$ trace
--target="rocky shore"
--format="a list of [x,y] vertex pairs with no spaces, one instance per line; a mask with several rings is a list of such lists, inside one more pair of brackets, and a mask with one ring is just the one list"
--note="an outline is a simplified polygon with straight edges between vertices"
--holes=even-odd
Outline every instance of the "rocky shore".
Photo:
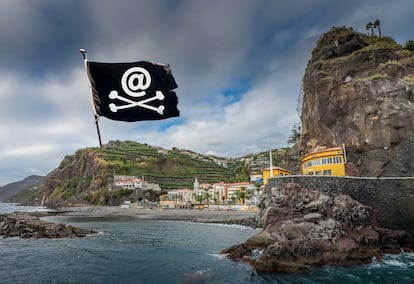
[[36,238],[67,238],[84,237],[92,234],[96,234],[97,232],[90,230],[74,227],[69,225],[59,224],[44,221],[30,213],[11,213],[0,215],[0,236],[7,237]]
[[96,218],[105,217],[124,217],[145,219],[158,220],[184,221],[204,223],[213,223],[234,224],[253,227],[257,227],[257,212],[237,211],[203,210],[169,209],[162,210],[158,208],[139,208],[137,207],[125,208],[105,206],[84,206],[82,207],[73,207],[63,208],[47,211],[25,213],[19,212],[0,215],[0,236],[7,237],[38,238],[67,238],[82,237],[97,233],[97,232],[80,228],[76,228],[69,225],[47,222],[39,218],[40,217],[59,215],[60,216],[87,217],[92,217]]
[[[314,190],[300,187],[297,183],[288,182],[272,188],[265,188],[259,202],[259,220],[263,225],[263,231],[249,239],[245,243],[236,245],[222,251],[233,259],[239,259],[250,262],[257,270],[273,272],[305,272],[310,266],[333,265],[347,265],[368,263],[375,257],[380,260],[384,253],[399,253],[403,250],[412,251],[414,247],[414,238],[409,232],[378,227],[376,221],[376,211],[372,208],[362,204],[343,194],[330,195]],[[256,257],[257,251],[262,252]]]

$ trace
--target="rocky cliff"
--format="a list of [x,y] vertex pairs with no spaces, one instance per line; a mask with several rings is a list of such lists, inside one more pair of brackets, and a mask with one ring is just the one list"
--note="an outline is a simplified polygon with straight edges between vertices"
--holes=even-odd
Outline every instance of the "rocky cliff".
[[[113,183],[114,174],[134,176],[141,178],[148,182],[160,185],[164,193],[171,188],[192,188],[195,177],[201,182],[211,183],[222,181],[228,182],[243,181],[248,180],[248,169],[254,159],[250,157],[235,159],[210,156],[198,154],[191,151],[174,148],[170,150],[131,141],[113,141],[100,148],[87,148],[78,150],[75,154],[65,156],[58,168],[48,174],[40,192],[36,192],[29,198],[22,200],[16,197],[14,201],[26,204],[39,205],[42,201],[43,205],[53,207],[93,204],[108,205],[118,205],[125,200],[133,200],[135,193],[131,190],[110,190]],[[158,192],[148,190],[144,194],[144,198],[153,201],[157,199]]]
[[378,212],[371,207],[361,203],[344,194],[330,194],[303,187],[296,183],[289,182],[276,184],[273,188],[267,187],[262,192],[258,206],[260,218],[263,227],[263,231],[247,240],[245,243],[233,246],[223,251],[229,257],[235,259],[242,259],[249,262],[258,270],[273,272],[305,272],[309,267],[324,265],[346,265],[366,263],[372,261],[373,257],[381,258],[383,253],[399,253],[403,250],[408,251],[414,249],[414,238],[409,232],[401,230],[392,230],[378,226],[376,216]]
[[404,49],[392,39],[387,37],[378,38],[365,35],[344,27],[342,28],[333,28],[321,37],[313,51],[303,79],[303,101],[301,118],[303,129],[301,148],[304,153],[318,146],[337,146],[344,144],[347,149],[348,156],[347,175],[354,175],[378,177],[393,176],[414,176],[414,152],[412,148],[414,141],[414,53]]

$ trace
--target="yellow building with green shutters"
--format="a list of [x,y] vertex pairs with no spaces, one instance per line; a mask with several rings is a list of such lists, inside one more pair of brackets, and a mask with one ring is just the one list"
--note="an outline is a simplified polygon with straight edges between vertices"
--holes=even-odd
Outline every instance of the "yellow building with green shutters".
[[[273,171],[273,177],[279,176],[290,175],[290,172],[280,167],[274,166],[272,167]],[[270,167],[263,169],[262,173],[263,179],[263,184],[267,184],[268,180],[270,177]]]
[[302,174],[307,175],[314,175],[337,176],[345,176],[346,153],[345,152],[344,147],[333,147],[335,148],[318,149],[320,150],[310,152],[301,159]]

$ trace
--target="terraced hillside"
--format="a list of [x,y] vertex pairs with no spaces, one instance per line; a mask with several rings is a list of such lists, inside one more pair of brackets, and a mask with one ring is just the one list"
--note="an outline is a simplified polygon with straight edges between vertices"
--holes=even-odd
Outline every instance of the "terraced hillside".
[[195,176],[202,182],[211,183],[221,181],[231,182],[238,181],[244,181],[248,179],[248,174],[244,167],[244,163],[239,160],[220,158],[202,155],[186,150],[180,150],[176,148],[169,150],[140,143],[127,141],[123,142],[112,142],[101,149],[97,149],[100,154],[100,158],[106,161],[111,165],[108,169],[110,171],[115,171],[116,174],[125,175],[139,176],[150,182],[157,183],[164,189],[188,187],[192,188]]
[[114,175],[126,175],[142,177],[146,181],[159,184],[163,192],[170,189],[183,188],[192,188],[196,176],[201,183],[212,183],[221,181],[228,182],[244,181],[248,180],[248,171],[243,161],[236,159],[230,159],[201,155],[191,151],[174,148],[170,150],[130,141],[113,141],[100,148],[87,148],[78,150],[74,155],[65,156],[58,168],[48,174],[42,191],[34,194],[24,200],[15,200],[28,204],[42,204],[50,206],[60,206],[90,204],[102,204],[107,205],[121,202],[123,198],[127,198],[131,191],[119,191],[115,193],[110,191]]

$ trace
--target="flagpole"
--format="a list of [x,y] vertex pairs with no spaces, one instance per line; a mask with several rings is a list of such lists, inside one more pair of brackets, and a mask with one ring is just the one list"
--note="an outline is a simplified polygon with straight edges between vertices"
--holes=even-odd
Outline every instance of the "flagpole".
[[85,70],[88,79],[89,85],[89,87],[91,95],[92,104],[94,112],[94,118],[98,136],[100,148],[102,148],[102,143],[99,125],[99,116],[97,113],[93,98],[93,95],[92,88],[88,74],[87,59],[87,53],[85,49],[80,49],[80,53],[82,54],[84,62]]

